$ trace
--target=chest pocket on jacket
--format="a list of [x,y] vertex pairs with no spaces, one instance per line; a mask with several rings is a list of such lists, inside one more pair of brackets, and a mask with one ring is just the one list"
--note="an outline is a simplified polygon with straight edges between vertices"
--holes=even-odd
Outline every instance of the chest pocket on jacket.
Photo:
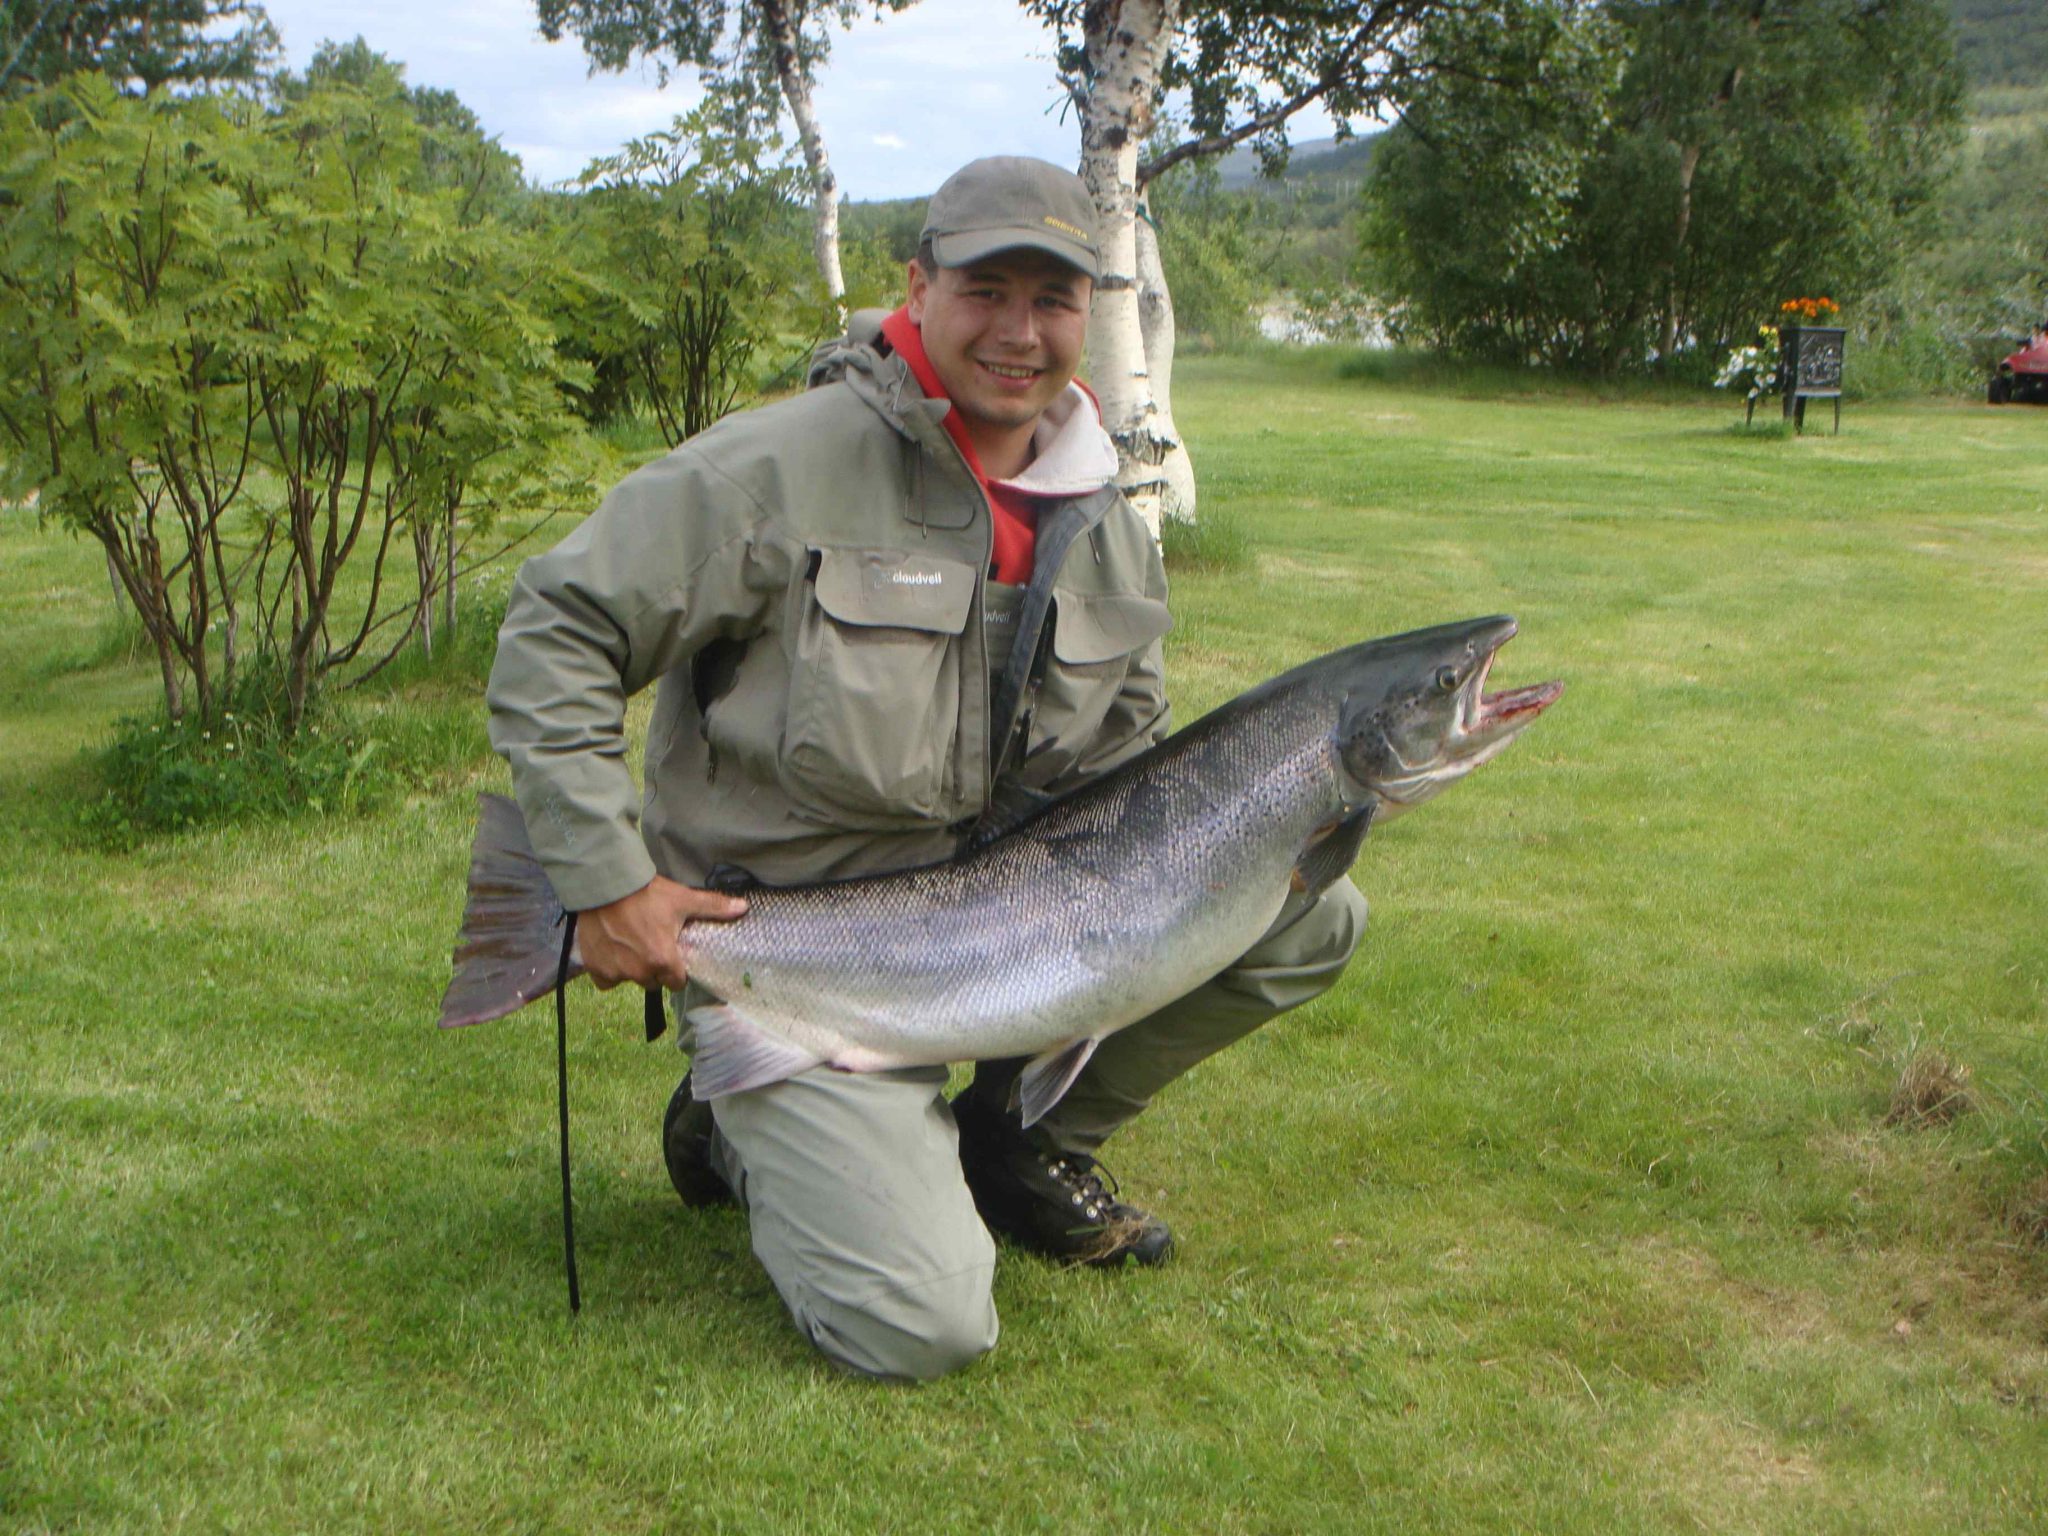
[[815,573],[804,589],[796,623],[790,692],[782,745],[785,788],[804,810],[840,826],[891,828],[913,821],[953,821],[965,809],[962,732],[964,634],[974,598],[975,571],[963,562],[890,551],[818,550]]
[[1052,660],[1045,670],[1038,707],[1038,730],[1073,756],[1083,756],[1122,689],[1135,657],[1173,627],[1166,603],[1135,593],[1082,593],[1056,589],[1054,596]]

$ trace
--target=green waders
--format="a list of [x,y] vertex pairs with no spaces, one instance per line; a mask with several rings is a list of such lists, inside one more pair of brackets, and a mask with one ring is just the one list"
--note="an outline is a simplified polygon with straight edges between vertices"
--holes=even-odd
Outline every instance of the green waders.
[[[714,1101],[713,1159],[749,1214],[753,1248],[802,1333],[827,1357],[851,1371],[879,1377],[929,1379],[965,1366],[993,1347],[999,1329],[990,1289],[996,1252],[964,1183],[943,1067],[854,1075],[819,1067],[789,1080]],[[1109,1037],[1041,1128],[1061,1150],[1090,1152],[1145,1108],[1163,1086],[1276,1015],[1308,1001],[1332,987],[1363,934],[1367,903],[1348,880],[1340,880],[1292,924],[1263,938],[1238,963],[1168,1007]],[[1003,1081],[982,1083],[982,1092],[1007,1092]]]

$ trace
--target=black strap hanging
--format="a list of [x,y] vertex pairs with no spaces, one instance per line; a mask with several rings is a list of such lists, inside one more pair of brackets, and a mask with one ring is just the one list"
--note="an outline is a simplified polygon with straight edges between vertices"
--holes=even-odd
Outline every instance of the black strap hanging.
[[[580,1290],[574,1239],[566,1058],[566,986],[578,914],[566,912],[564,934],[555,987],[557,1046],[559,1139],[565,1265],[571,1314],[580,1314]],[[645,989],[644,1017],[647,1041],[655,1041],[667,1030],[667,1017],[660,988]]]
[[566,986],[578,914],[569,911],[565,916],[564,934],[555,988],[557,1035],[558,1099],[564,1250],[570,1309],[573,1317],[580,1312],[580,1291],[575,1253],[571,1184],[568,1093],[566,1071]]

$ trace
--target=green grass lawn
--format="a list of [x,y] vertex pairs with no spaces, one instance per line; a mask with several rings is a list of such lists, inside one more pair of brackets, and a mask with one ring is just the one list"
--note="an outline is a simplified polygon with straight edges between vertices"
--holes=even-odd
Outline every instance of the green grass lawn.
[[[1188,362],[1176,399],[1210,506],[1251,530],[1250,567],[1179,578],[1168,666],[1184,719],[1292,662],[1360,638],[1493,610],[1521,618],[1498,680],[1566,679],[1566,698],[1498,764],[1369,840],[1355,877],[1375,907],[1366,947],[1338,990],[1194,1073],[1110,1149],[1126,1189],[1173,1220],[1182,1251],[1167,1270],[1102,1276],[1011,1255],[997,1275],[1004,1340],[982,1367],[918,1390],[843,1380],[808,1353],[750,1258],[740,1216],[681,1209],[661,1172],[655,1134],[679,1061],[640,1042],[636,998],[579,994],[572,1018],[584,1316],[565,1316],[553,1165],[552,1022],[545,1009],[469,1033],[431,1028],[459,910],[474,792],[504,780],[485,757],[373,815],[204,832],[113,851],[76,832],[82,751],[153,696],[150,667],[105,644],[106,581],[92,550],[0,512],[0,1528],[18,1531],[2038,1532],[2048,1510],[2048,411],[1851,404],[1840,437],[1741,438],[1729,401],[1460,387],[1453,378],[1341,379],[1329,357]],[[1940,1124],[1885,1123],[1902,1069],[1932,1056],[1968,1078],[1969,1111]],[[385,710],[451,708],[444,691]]]

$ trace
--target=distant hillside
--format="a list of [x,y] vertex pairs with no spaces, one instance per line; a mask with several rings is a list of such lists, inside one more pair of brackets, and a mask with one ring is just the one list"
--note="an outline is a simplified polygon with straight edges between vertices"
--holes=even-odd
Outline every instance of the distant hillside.
[[[1284,176],[1276,181],[1261,177],[1256,153],[1246,147],[1234,150],[1215,161],[1223,191],[1255,194],[1267,210],[1267,221],[1278,228],[1291,229],[1312,240],[1321,234],[1330,262],[1340,264],[1349,247],[1348,224],[1380,133],[1376,132],[1341,142],[1329,137],[1294,144]],[[878,241],[894,261],[907,261],[914,252],[928,199],[911,198],[886,201],[850,201],[842,206],[842,232],[850,239],[868,238]]]
[[1956,23],[1958,55],[1972,86],[2038,86],[2048,81],[2048,0],[1949,0]]
[[[1366,174],[1378,135],[1377,131],[1342,142],[1329,137],[1293,144],[1283,180],[1290,183],[1357,179]],[[1223,156],[1218,167],[1223,186],[1234,191],[1261,185],[1259,158],[1252,149],[1240,147]]]

